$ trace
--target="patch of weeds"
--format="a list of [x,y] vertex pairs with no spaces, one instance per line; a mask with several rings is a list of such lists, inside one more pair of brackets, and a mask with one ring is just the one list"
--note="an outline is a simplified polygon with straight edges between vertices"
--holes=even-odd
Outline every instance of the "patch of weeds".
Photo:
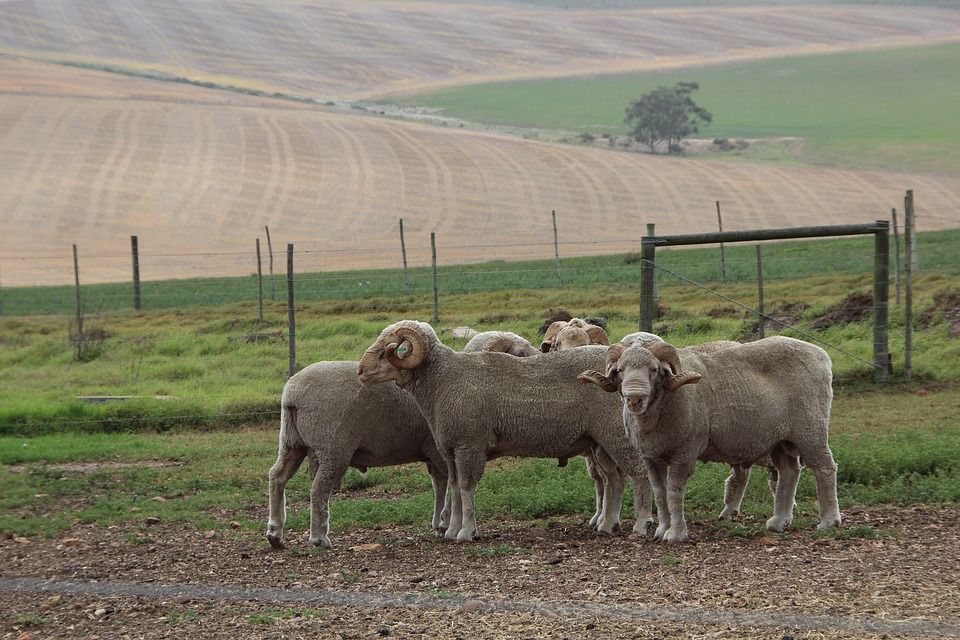
[[505,544],[501,544],[493,547],[470,547],[467,552],[472,555],[484,557],[493,557],[516,553],[527,554],[532,554],[531,550],[514,547]]
[[351,572],[345,569],[341,569],[340,572],[343,582],[347,584],[352,584],[358,582],[362,576],[362,573],[358,571],[356,572]]
[[664,555],[661,561],[661,564],[666,565],[676,565],[683,564],[684,561],[680,558],[675,557],[670,555]]
[[200,622],[203,618],[195,609],[183,613],[174,611],[167,614],[162,620],[167,623],[176,625],[180,624],[196,622]]
[[130,544],[138,545],[149,544],[154,543],[153,539],[149,536],[144,535],[124,534],[124,539]]
[[876,530],[869,526],[863,525],[859,525],[848,529],[832,528],[816,531],[811,536],[816,539],[833,539],[844,540],[857,538],[868,539],[877,539],[886,537],[899,538],[903,535],[892,531]]
[[15,614],[13,618],[16,624],[34,626],[41,626],[49,623],[46,619],[36,614]]
[[284,575],[285,579],[296,580],[302,578],[302,575],[297,573],[289,573]]

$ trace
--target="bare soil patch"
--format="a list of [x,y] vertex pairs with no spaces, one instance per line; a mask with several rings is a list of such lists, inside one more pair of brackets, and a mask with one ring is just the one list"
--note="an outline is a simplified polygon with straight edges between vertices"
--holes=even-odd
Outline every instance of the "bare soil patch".
[[[70,533],[53,538],[9,538],[0,542],[0,588],[5,605],[0,613],[0,638],[132,637],[150,639],[198,635],[205,638],[637,638],[928,638],[960,634],[960,602],[956,597],[960,575],[960,507],[851,509],[845,515],[846,538],[819,538],[803,528],[779,536],[751,533],[732,535],[738,530],[715,525],[706,513],[692,518],[692,543],[664,546],[623,531],[612,536],[595,534],[582,522],[561,518],[548,523],[482,522],[482,538],[470,546],[451,543],[417,531],[384,527],[336,532],[333,551],[316,551],[306,542],[304,532],[291,532],[288,550],[271,551],[259,532],[244,529],[203,532],[188,525],[144,522],[109,528],[77,524]],[[261,515],[258,509],[246,514],[222,514],[225,519]]]

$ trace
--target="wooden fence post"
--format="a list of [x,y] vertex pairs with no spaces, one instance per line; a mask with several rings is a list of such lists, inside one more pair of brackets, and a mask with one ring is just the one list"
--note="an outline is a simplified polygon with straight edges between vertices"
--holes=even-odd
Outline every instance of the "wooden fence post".
[[296,372],[296,329],[294,299],[294,273],[293,268],[294,246],[292,243],[287,245],[287,287],[288,309],[289,354],[289,376],[292,377]]
[[885,220],[879,220],[875,222],[874,291],[875,318],[874,337],[874,346],[875,382],[886,382],[891,372],[891,363],[888,345],[889,289],[889,222]]
[[763,275],[762,266],[762,246],[758,244],[756,247],[757,273],[758,287],[758,337],[762,340],[765,336],[765,324],[764,301]]
[[433,275],[433,321],[435,324],[439,322],[438,307],[438,284],[437,259],[435,237],[435,233],[431,232],[432,267]]
[[[721,263],[721,270],[722,280],[725,285],[727,283],[727,279],[725,267],[725,258],[724,243],[719,243]],[[716,206],[718,221],[719,233],[723,232],[720,202],[716,200]]]
[[912,376],[912,348],[913,326],[913,297],[912,276],[915,263],[914,249],[915,245],[915,222],[913,204],[913,191],[907,191],[905,202],[905,222],[904,226],[905,236],[905,338],[904,376],[908,381]]
[[269,227],[265,225],[266,236],[267,240],[269,257],[269,270],[271,294],[271,300],[275,300],[276,296],[274,278],[274,255],[272,249],[272,244],[270,236]]
[[258,237],[256,239],[257,276],[258,288],[258,319],[261,324],[263,323],[263,288],[262,265],[260,241]]
[[558,248],[558,237],[555,210],[552,210],[552,216],[554,239],[554,243],[557,275],[558,289],[562,289],[563,287],[561,272],[561,266]]
[[639,328],[641,331],[652,332],[653,322],[656,315],[657,300],[654,290],[655,284],[655,247],[654,224],[647,224],[648,236],[641,239],[641,271],[640,294],[640,324]]
[[136,311],[141,311],[141,288],[139,262],[138,243],[138,237],[131,234],[131,244],[133,268],[134,302],[134,307]]
[[894,241],[895,284],[895,303],[898,307],[900,304],[901,277],[900,268],[900,245],[898,229],[897,211],[894,207],[891,211],[892,219],[892,226]]
[[78,254],[77,245],[73,243],[73,260],[75,280],[76,306],[76,320],[78,339],[78,343],[82,339],[83,331],[83,322],[82,303],[78,263]]
[[409,296],[411,292],[409,279],[407,255],[406,251],[403,224],[403,219],[400,217],[399,222],[400,238],[402,254],[404,278],[406,295]]

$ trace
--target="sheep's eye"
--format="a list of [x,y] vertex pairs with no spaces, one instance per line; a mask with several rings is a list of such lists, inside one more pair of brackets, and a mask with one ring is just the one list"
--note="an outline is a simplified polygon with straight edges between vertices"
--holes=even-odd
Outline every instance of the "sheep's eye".
[[619,368],[614,367],[609,370],[608,377],[613,378],[619,377],[621,372]]

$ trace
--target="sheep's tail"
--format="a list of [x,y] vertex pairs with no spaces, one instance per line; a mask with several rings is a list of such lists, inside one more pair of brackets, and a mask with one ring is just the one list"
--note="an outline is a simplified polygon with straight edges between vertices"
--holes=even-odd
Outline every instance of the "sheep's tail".
[[299,449],[305,447],[305,444],[299,433],[297,425],[298,409],[296,405],[284,403],[281,408],[280,429],[280,443],[290,449]]

